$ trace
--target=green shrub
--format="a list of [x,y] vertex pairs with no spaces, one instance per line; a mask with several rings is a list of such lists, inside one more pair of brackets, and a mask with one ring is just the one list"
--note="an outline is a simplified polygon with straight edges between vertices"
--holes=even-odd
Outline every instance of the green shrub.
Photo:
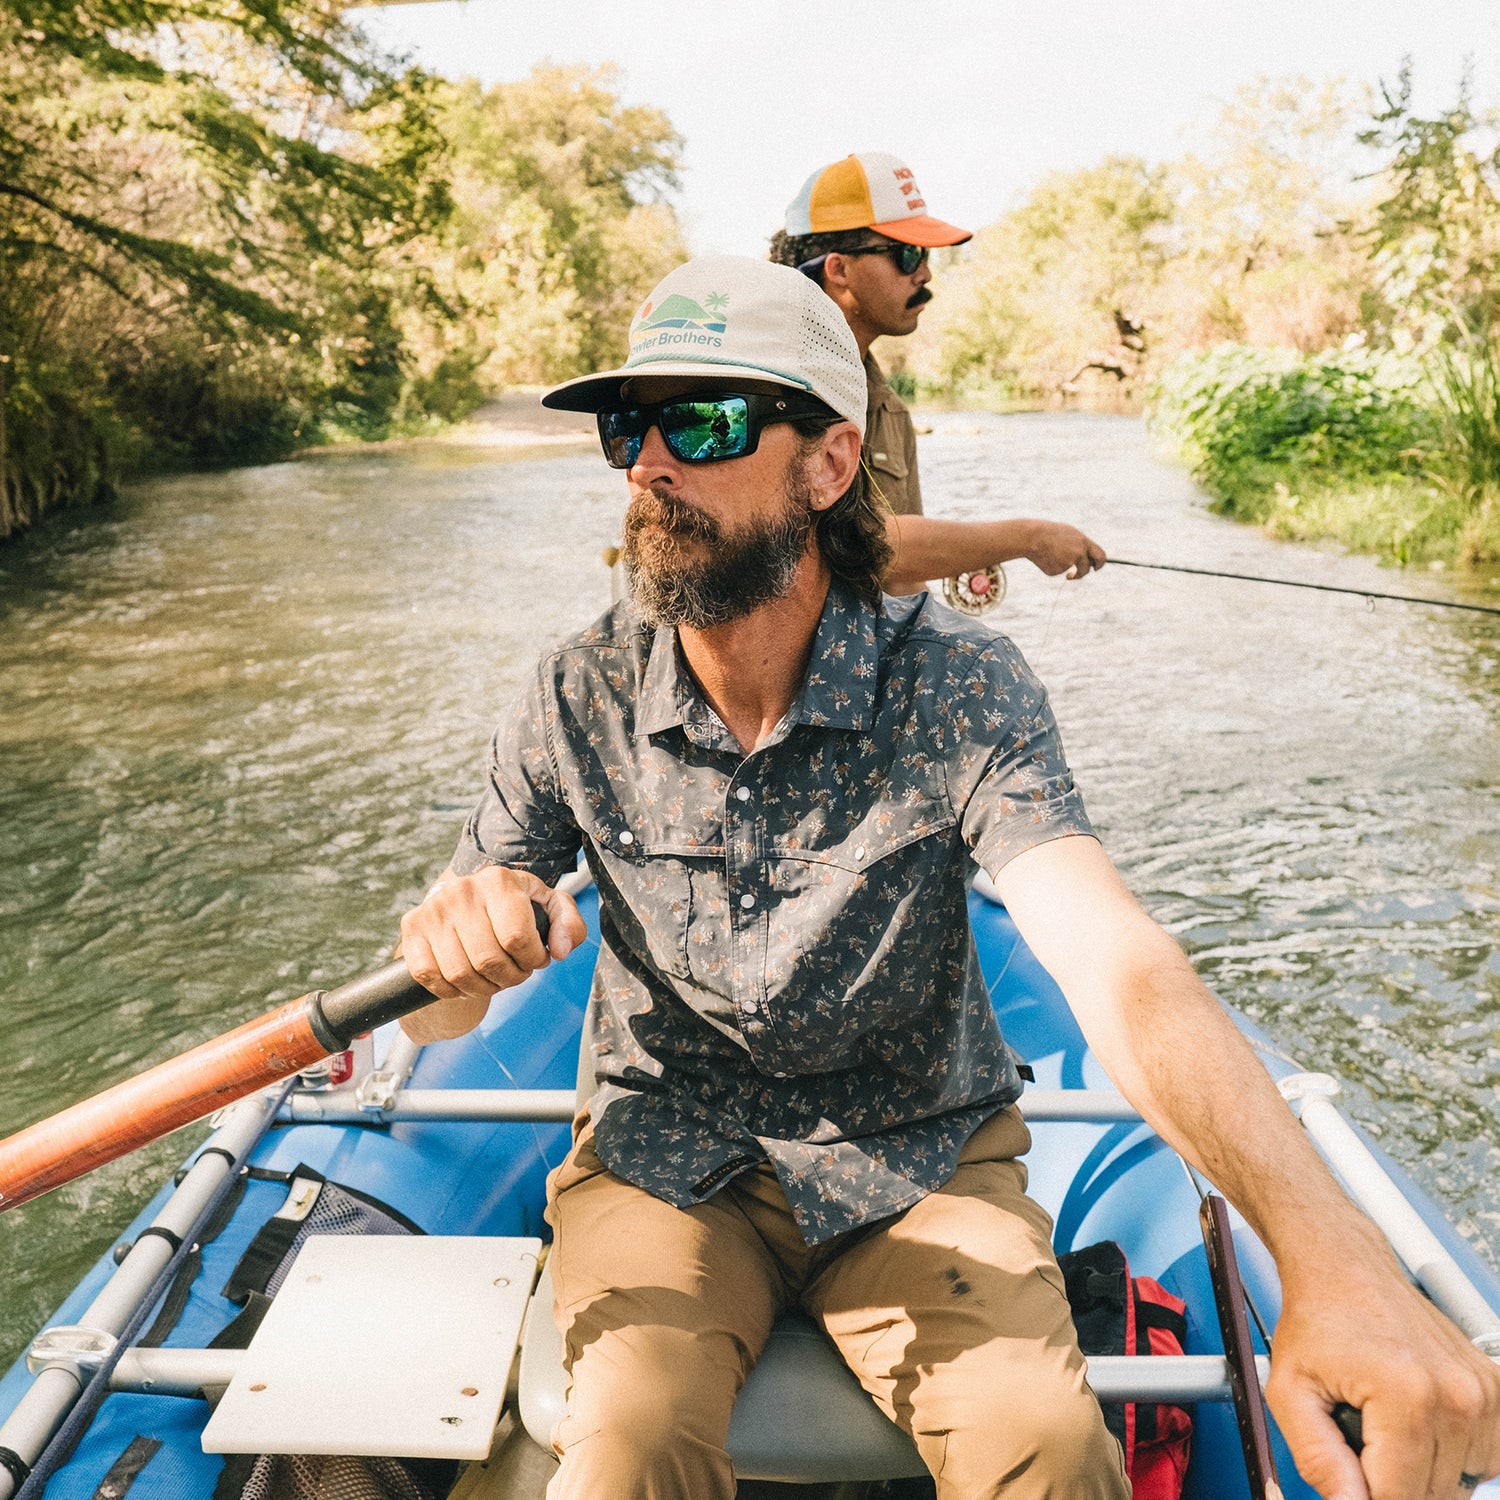
[[1416,362],[1360,349],[1301,355],[1295,351],[1228,344],[1172,361],[1147,394],[1151,428],[1173,448],[1225,512],[1249,520],[1263,520],[1278,484],[1414,474],[1434,443],[1437,423],[1422,390],[1423,370]]

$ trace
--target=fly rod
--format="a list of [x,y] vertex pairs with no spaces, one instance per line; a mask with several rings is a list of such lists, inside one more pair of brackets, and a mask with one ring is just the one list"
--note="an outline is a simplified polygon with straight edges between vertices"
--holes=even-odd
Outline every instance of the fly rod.
[[1307,590],[1350,595],[1371,600],[1377,599],[1494,615],[1500,615],[1500,607],[1468,603],[1352,587],[1321,584],[1304,581],[1177,565],[1141,562],[1109,556],[1106,566],[1121,566],[1276,585]]
[[[377,971],[332,990],[310,992],[0,1141],[0,1212],[13,1208],[254,1092],[348,1048],[355,1037],[431,1004],[435,997],[415,981],[405,963],[398,960]],[[532,908],[541,942],[546,943],[550,925],[547,911],[533,901]]]

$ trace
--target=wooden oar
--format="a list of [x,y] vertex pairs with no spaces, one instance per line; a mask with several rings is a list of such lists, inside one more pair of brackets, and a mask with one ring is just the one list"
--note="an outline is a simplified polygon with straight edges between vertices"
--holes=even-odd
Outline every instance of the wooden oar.
[[[434,997],[414,980],[405,964],[399,961],[334,990],[312,992],[0,1141],[0,1212],[13,1208],[349,1046],[356,1036],[431,1004]],[[533,903],[539,933],[545,944],[549,928],[547,912]]]

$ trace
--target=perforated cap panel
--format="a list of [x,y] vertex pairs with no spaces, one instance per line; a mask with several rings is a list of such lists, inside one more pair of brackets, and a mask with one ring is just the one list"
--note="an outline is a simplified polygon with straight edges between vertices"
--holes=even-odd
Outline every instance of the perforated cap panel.
[[810,392],[865,433],[866,381],[857,344],[839,308],[812,280],[793,269],[746,257],[716,256],[695,259],[671,271],[644,302],[630,326],[630,356],[622,367],[565,383],[544,395],[542,404],[563,409],[596,410],[616,397],[623,381],[636,375],[765,379]]

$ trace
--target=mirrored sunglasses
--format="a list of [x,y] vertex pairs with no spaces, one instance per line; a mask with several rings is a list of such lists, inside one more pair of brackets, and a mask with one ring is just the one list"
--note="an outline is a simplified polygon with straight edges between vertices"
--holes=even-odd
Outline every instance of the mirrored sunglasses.
[[606,460],[613,468],[627,469],[637,462],[646,435],[652,426],[657,427],[670,453],[683,463],[708,464],[746,456],[756,452],[762,428],[775,423],[836,416],[830,408],[816,398],[789,391],[784,397],[756,393],[698,394],[656,403],[643,403],[597,413],[597,426]]
[[[883,244],[858,247],[851,250],[836,252],[847,257],[870,255],[890,255],[902,275],[910,276],[929,261],[930,248],[892,241]],[[827,258],[827,252],[795,268],[816,281],[821,275],[823,265]]]

